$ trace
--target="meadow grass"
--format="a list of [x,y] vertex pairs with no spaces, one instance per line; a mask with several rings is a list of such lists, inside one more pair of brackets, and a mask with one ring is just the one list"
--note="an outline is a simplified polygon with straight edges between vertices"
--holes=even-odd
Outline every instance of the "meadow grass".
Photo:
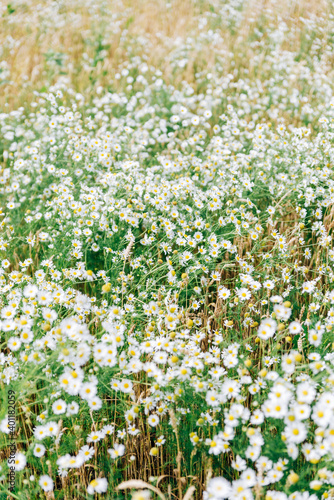
[[[95,498],[141,500],[155,499],[312,500],[334,498],[334,252],[333,245],[334,209],[333,141],[334,115],[333,77],[334,11],[330,1],[189,0],[59,1],[19,0],[0,6],[0,292],[0,499],[34,500],[38,498],[72,500]],[[10,491],[10,468],[15,472],[15,483]]]

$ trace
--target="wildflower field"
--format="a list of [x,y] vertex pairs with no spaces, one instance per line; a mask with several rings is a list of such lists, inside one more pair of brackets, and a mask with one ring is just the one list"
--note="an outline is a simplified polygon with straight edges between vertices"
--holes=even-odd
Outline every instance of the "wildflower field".
[[0,500],[92,500],[313,500],[334,498],[334,4],[329,0],[14,0],[0,4]]

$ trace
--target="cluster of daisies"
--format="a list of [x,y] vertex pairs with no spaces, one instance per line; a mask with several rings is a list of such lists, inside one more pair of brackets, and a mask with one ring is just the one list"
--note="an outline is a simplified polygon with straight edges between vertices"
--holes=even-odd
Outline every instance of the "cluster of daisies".
[[[63,79],[38,92],[27,106],[0,115],[3,167],[0,173],[0,328],[1,332],[0,387],[5,401],[8,390],[15,391],[16,498],[41,498],[90,498],[104,493],[107,498],[120,498],[121,491],[132,488],[133,500],[148,500],[150,495],[203,498],[207,500],[314,500],[334,497],[334,250],[332,237],[334,224],[334,97],[328,76],[327,53],[316,36],[304,56],[284,48],[284,23],[272,29],[268,20],[266,37],[268,77],[265,81],[225,71],[218,62],[211,73],[196,73],[198,88],[185,81],[173,85],[161,71],[148,63],[149,40],[142,39],[142,54],[130,51],[127,63],[121,63],[114,88],[97,87],[92,94],[78,93]],[[183,69],[193,50],[199,54],[207,42],[219,43],[218,28],[212,30],[214,8],[198,18],[201,36],[171,48],[171,65]],[[8,492],[9,457],[13,420],[5,402],[0,409],[0,491]],[[228,30],[242,23],[242,2],[229,1],[219,10]],[[323,36],[325,19],[304,19],[306,28]],[[263,53],[262,32],[254,30],[252,50]],[[126,45],[128,31],[124,28],[122,44]]]

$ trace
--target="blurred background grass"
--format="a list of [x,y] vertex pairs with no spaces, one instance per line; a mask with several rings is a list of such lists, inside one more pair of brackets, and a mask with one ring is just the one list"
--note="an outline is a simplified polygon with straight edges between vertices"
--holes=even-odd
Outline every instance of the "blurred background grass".
[[[98,87],[118,86],[114,75],[136,54],[145,59],[148,65],[160,69],[165,80],[176,85],[185,80],[193,85],[195,92],[198,82],[197,74],[202,71],[210,72],[215,66],[220,65],[224,73],[234,72],[252,79],[266,80],[272,68],[268,67],[267,53],[272,51],[274,41],[270,35],[278,29],[282,31],[281,50],[293,51],[299,58],[295,63],[302,66],[315,39],[322,58],[326,57],[327,75],[331,77],[333,70],[333,57],[331,33],[326,27],[332,20],[332,2],[309,0],[263,0],[237,1],[205,0],[116,0],[102,1],[83,0],[55,1],[15,0],[8,3],[4,1],[0,7],[1,24],[0,33],[0,111],[8,112],[33,100],[34,91],[42,91],[61,77],[78,92],[90,94]],[[173,62],[181,50],[186,54],[185,61],[175,67]],[[204,26],[207,40],[203,44]]]

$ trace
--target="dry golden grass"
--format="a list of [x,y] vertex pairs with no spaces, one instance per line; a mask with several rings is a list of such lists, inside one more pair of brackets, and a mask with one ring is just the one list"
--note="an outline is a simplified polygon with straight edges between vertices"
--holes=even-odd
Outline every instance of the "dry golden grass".
[[[94,84],[108,85],[120,64],[128,58],[127,48],[121,44],[121,33],[125,28],[133,39],[143,35],[150,43],[147,62],[160,69],[168,81],[173,78],[169,55],[173,44],[178,38],[181,44],[189,36],[195,37],[199,35],[198,21],[202,12],[218,12],[223,3],[218,0],[138,0],[110,0],[106,2],[91,3],[75,0],[54,4],[51,11],[51,3],[28,0],[2,6],[2,19],[0,31],[0,44],[2,48],[2,60],[7,61],[10,71],[10,81],[3,83],[0,95],[0,109],[8,111],[33,99],[33,91],[38,90],[64,76],[77,91],[84,92],[91,91]],[[224,42],[224,47],[206,44],[200,61],[196,52],[173,82],[177,83],[183,79],[195,84],[194,61],[209,71],[215,62],[217,53],[224,49],[226,54],[224,68],[228,72],[232,68],[249,69],[248,77],[260,77],[258,63],[254,64],[254,51],[248,42],[255,25],[260,27],[264,16],[275,26],[284,21],[290,29],[290,36],[286,43],[298,47],[301,43],[299,30],[295,30],[296,36],[291,38],[293,27],[300,27],[303,18],[317,17],[317,23],[325,23],[330,10],[330,4],[326,1],[303,0],[299,1],[283,0],[249,0],[237,34],[217,23],[216,27]],[[51,51],[57,55],[60,63],[62,53],[65,58],[63,64],[48,64],[47,55]],[[97,43],[99,39],[103,41],[105,53],[100,58]],[[95,61],[93,66],[86,62],[87,58]],[[115,31],[115,19],[121,29]]]

